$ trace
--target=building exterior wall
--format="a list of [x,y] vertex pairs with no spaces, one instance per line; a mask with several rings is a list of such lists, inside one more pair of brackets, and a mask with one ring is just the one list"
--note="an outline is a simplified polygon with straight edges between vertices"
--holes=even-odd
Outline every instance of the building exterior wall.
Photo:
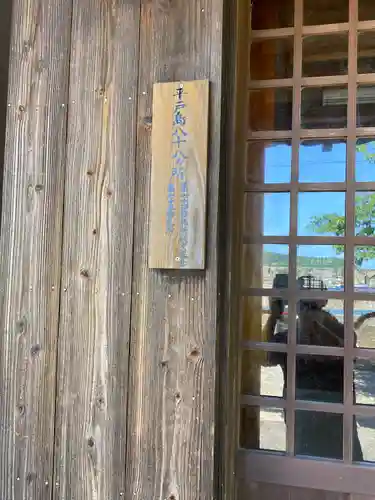
[[[216,484],[214,454],[215,442],[219,275],[219,176],[221,165],[223,0],[113,0],[14,0],[12,23],[0,260],[1,290],[0,313],[0,498],[4,500],[35,499],[77,500],[138,499],[201,500],[214,498]],[[204,272],[160,272],[147,269],[152,86],[154,82],[196,79],[210,79],[210,128],[208,182],[207,267]]]

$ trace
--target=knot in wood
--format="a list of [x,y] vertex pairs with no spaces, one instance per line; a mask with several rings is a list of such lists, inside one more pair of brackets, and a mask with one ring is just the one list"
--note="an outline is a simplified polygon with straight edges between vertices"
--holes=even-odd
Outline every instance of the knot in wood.
[[23,416],[25,413],[25,406],[23,404],[19,404],[17,407],[17,409],[19,416]]
[[35,344],[35,345],[31,347],[30,352],[32,357],[37,357],[41,350],[41,346],[39,344]]
[[22,318],[16,322],[16,327],[17,333],[21,333],[20,334],[24,333],[24,332],[26,328],[26,321]]
[[198,348],[193,348],[190,353],[188,357],[191,359],[195,359],[199,357],[200,356],[200,352],[199,352]]
[[105,405],[105,401],[103,397],[98,397],[96,401],[97,407],[101,410],[103,410]]
[[143,119],[143,124],[146,129],[151,130],[152,126],[152,117],[150,116],[145,116]]
[[43,189],[43,185],[41,184],[36,184],[35,187],[35,191],[38,192],[42,191]]
[[80,275],[85,278],[88,278],[89,277],[89,273],[88,269],[83,268],[83,269],[80,270]]
[[88,437],[87,444],[89,448],[93,448],[95,445],[95,441],[93,437],[90,437],[89,439]]

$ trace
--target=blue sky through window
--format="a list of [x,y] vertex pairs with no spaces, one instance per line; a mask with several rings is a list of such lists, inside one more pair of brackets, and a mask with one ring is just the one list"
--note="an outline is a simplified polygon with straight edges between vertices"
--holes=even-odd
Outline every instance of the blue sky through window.
[[[330,182],[344,182],[346,167],[346,145],[343,141],[334,143],[328,140],[322,141],[318,145],[307,141],[301,144],[300,153],[300,162],[299,181],[319,183]],[[298,235],[316,235],[309,226],[312,217],[330,213],[345,214],[345,192],[315,192],[313,193],[300,193],[298,203]],[[264,193],[264,234],[268,236],[285,236],[289,235],[290,213],[290,193]],[[266,183],[279,183],[290,182],[290,177],[292,157],[290,144],[273,143],[265,147],[265,169],[264,176]],[[375,182],[375,163],[371,155],[375,155],[375,141],[366,143],[366,149],[362,148],[360,144],[356,153],[356,180],[362,182]],[[333,247],[329,245],[310,245],[305,247],[301,246],[299,251],[301,256],[312,257],[339,257]],[[272,252],[278,252],[285,255],[285,245],[272,245]],[[375,262],[368,262],[362,266],[374,267]],[[267,244],[263,250],[267,251]]]

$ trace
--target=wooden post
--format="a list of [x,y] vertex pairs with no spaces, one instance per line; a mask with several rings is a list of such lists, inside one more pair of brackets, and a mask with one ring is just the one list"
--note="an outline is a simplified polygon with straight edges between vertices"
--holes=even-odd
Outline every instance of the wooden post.
[[122,500],[125,491],[128,365],[130,322],[135,164],[139,21],[139,0],[104,2],[100,0],[74,0],[68,134],[61,314],[58,372],[55,465],[55,500]]
[[58,324],[65,154],[71,12],[71,2],[66,0],[14,0],[13,7],[6,146],[5,151],[0,256],[1,293],[0,308],[0,498],[6,500],[31,499],[50,500],[52,491],[56,352]]
[[[216,397],[218,289],[218,211],[222,93],[221,86],[223,0],[174,1],[142,0],[141,47],[138,109],[140,128],[137,147],[137,166],[132,326],[129,414],[129,451],[127,463],[127,499],[212,500],[216,483],[214,464]],[[153,82],[187,80],[208,79],[212,88],[210,93],[208,185],[207,259],[205,272],[172,271],[164,272],[148,270],[148,234],[151,157],[149,128],[141,126],[151,115]]]

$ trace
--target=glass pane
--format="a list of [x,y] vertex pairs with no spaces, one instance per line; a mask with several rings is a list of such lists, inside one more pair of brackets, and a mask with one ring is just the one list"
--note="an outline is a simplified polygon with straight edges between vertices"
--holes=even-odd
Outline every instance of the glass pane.
[[289,183],[291,178],[292,148],[291,141],[276,142],[272,141],[264,142],[252,142],[248,144],[247,157],[247,172],[246,179],[247,183],[253,184],[266,183]]
[[280,38],[282,39],[254,40],[251,45],[250,66],[250,76],[252,80],[261,80],[276,79],[291,78],[293,75],[293,38]]
[[353,461],[358,462],[375,462],[375,417],[356,416],[354,419],[354,425],[356,432],[353,441]]
[[348,0],[304,0],[304,25],[316,25],[348,22],[349,17],[348,6]]
[[290,210],[290,193],[246,193],[245,198],[245,237],[254,237],[259,235],[270,236],[285,236],[289,235],[289,228],[290,222],[289,218]]
[[359,0],[358,7],[358,11],[359,21],[362,21],[375,20],[375,3],[371,0]]
[[254,1],[252,7],[252,30],[258,30],[291,27],[294,25],[294,0],[284,0],[281,4],[279,0],[268,0],[267,2],[261,1]]
[[242,356],[242,393],[257,396],[268,396],[284,398],[285,394],[283,380],[283,373],[280,364],[280,360],[286,367],[286,358],[287,356],[285,352],[269,352],[245,350]]
[[[342,357],[338,357],[315,355],[297,355],[296,360],[296,399],[317,402],[343,403],[343,392],[344,360]],[[303,329],[303,325],[301,325],[301,330]]]
[[354,319],[354,328],[356,332],[356,345],[361,348],[374,349],[375,347],[375,301],[355,301],[353,313]]
[[375,73],[375,35],[374,31],[369,31],[360,33],[359,32],[358,39],[358,73]]
[[356,206],[355,207],[355,234],[359,236],[374,236],[375,230],[375,192],[357,192],[355,199]]
[[298,276],[311,276],[316,279],[322,280],[324,286],[328,289],[343,290],[344,286],[344,245],[339,245],[335,246],[329,245],[299,245],[297,248],[297,266]]
[[367,246],[356,246],[354,250],[355,255],[354,256],[355,261],[353,266],[354,270],[354,277],[355,291],[362,292],[366,292],[375,293],[375,246],[369,245]]
[[356,181],[361,182],[375,182],[375,140],[367,138],[357,139],[356,152]]
[[249,126],[250,130],[255,131],[280,130],[291,130],[292,126],[292,107],[293,93],[292,89],[286,88],[279,89],[266,89],[252,90],[250,93],[249,120]]
[[345,193],[341,192],[306,192],[298,194],[298,235],[303,236],[345,236]]
[[359,85],[357,92],[357,127],[375,127],[375,86],[363,85]]
[[241,417],[240,444],[242,448],[251,449],[257,449],[281,452],[286,452],[286,428],[283,410],[275,408],[264,408],[248,406],[241,408]]
[[265,244],[250,244],[243,247],[243,257],[242,280],[244,287],[261,288],[273,288],[278,287],[279,279],[280,274],[288,277],[289,261],[289,249],[288,245]]
[[[242,339],[246,342],[270,342],[285,343],[283,332],[286,332],[287,326],[285,322],[284,315],[287,311],[288,306],[286,301],[280,298],[273,298],[256,296],[254,297],[244,297],[242,300],[242,308],[241,312],[242,324]],[[272,306],[273,313],[271,316],[271,305],[275,302],[278,307]],[[264,363],[266,363],[266,358],[264,354]],[[281,309],[282,314],[278,314]]]
[[323,88],[306,88],[302,90],[301,121],[301,127],[305,129],[318,129],[341,128],[346,128],[347,124],[347,89],[343,87],[327,87]]
[[314,77],[335,75],[348,74],[348,35],[343,35],[308,36],[303,39],[303,61],[302,76],[307,77]]
[[325,458],[334,459],[343,460],[343,416],[340,414],[326,413],[314,411],[297,410],[295,416],[295,454],[298,455]]
[[299,181],[312,183],[331,182],[344,182],[346,177],[346,145],[345,141],[325,139],[323,140],[309,141],[303,141],[300,146],[299,161]]
[[354,389],[355,387],[354,401],[356,404],[363,405],[375,405],[375,362],[371,360],[361,359],[356,359],[354,365]]
[[317,345],[329,347],[344,347],[344,336],[345,332],[344,325],[344,301],[335,299],[326,300],[320,299],[306,299],[299,300],[297,307],[298,314],[297,327],[297,343],[307,345]]

